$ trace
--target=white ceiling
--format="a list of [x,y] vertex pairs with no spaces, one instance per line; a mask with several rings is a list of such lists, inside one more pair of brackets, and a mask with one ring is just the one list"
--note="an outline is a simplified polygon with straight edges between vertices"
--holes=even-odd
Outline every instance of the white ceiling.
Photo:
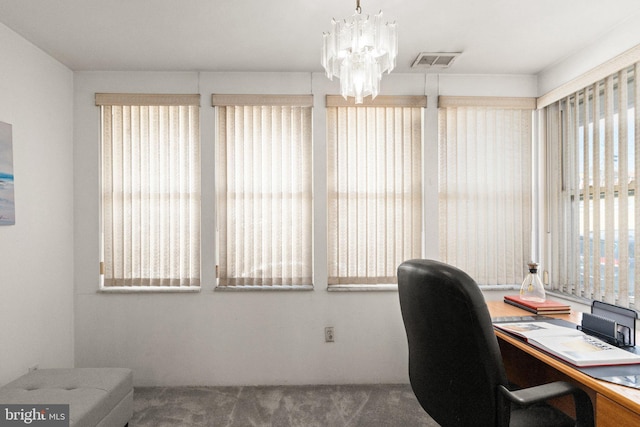
[[[356,0],[0,0],[0,21],[69,67],[74,70],[320,71],[321,33],[329,30],[331,18],[345,18],[354,12]],[[373,14],[382,9],[387,20],[397,22],[399,37],[399,53],[397,71],[407,72],[419,52],[463,52],[448,72],[466,74],[536,74],[596,41],[630,18],[640,23],[640,0],[361,0],[362,13]]]

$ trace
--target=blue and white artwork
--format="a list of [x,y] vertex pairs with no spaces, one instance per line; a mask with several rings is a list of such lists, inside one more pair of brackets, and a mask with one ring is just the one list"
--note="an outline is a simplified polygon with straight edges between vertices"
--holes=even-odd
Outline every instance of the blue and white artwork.
[[12,125],[0,121],[0,226],[7,225],[15,225],[14,183],[13,166],[12,135]]

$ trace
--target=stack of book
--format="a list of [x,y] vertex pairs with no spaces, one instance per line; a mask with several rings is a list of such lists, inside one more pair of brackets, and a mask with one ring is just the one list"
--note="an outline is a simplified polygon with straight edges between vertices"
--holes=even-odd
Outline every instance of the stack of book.
[[506,295],[504,298],[504,302],[515,306],[536,314],[541,315],[570,314],[570,306],[553,300],[547,299],[543,302],[536,302],[522,299],[519,295]]

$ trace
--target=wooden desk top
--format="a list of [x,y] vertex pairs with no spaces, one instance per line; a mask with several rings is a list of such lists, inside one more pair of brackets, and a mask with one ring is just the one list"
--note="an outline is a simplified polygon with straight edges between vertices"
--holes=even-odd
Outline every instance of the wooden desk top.
[[[595,379],[577,370],[570,365],[563,363],[527,344],[520,340],[500,331],[496,331],[496,335],[501,339],[526,352],[573,379],[598,393],[628,408],[636,413],[640,414],[640,389],[636,389],[615,384]],[[521,316],[531,315],[531,313],[500,301],[486,301],[491,317]],[[552,316],[567,320],[577,324],[581,321],[581,313],[572,311],[571,314]]]

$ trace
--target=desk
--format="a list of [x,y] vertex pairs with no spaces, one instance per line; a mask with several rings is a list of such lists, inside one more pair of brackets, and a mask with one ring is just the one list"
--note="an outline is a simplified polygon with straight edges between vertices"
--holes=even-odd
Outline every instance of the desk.
[[[626,387],[595,379],[549,356],[518,339],[500,331],[496,331],[508,377],[513,382],[523,387],[559,380],[567,381],[576,384],[587,392],[591,398],[594,406],[596,423],[598,427],[640,426],[640,389]],[[492,317],[532,315],[531,313],[505,303],[501,301],[488,301],[487,304]],[[580,313],[573,313],[569,315],[558,315],[553,317],[561,318],[576,323],[580,323]],[[559,401],[557,406],[570,408],[571,402]],[[527,367],[526,371],[523,366]]]

